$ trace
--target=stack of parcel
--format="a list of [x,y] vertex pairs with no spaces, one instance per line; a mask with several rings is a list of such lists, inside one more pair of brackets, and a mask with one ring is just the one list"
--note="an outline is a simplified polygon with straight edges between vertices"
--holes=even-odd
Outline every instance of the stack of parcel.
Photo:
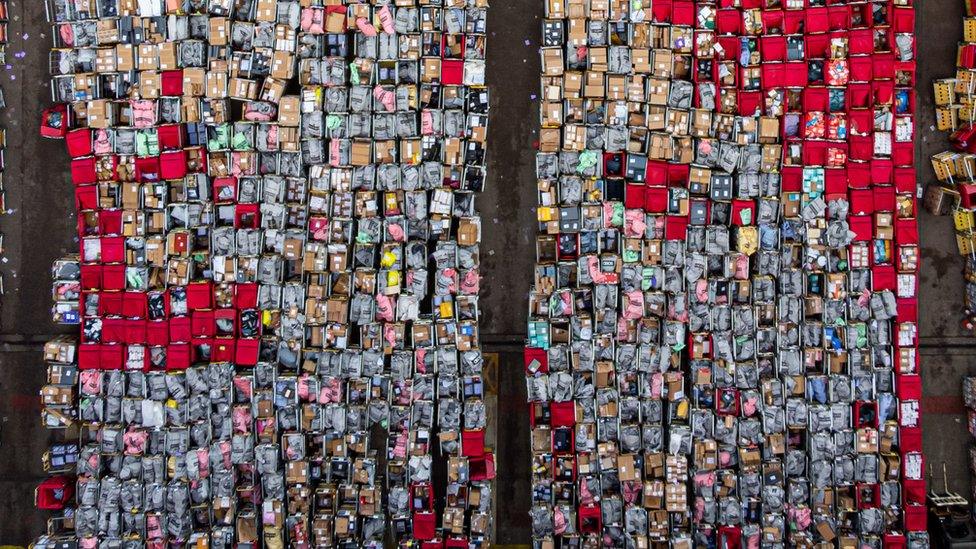
[[73,528],[72,505],[74,493],[73,477],[79,456],[77,411],[78,371],[77,360],[77,338],[62,336],[46,343],[44,349],[44,359],[47,365],[47,382],[40,390],[42,408],[41,419],[44,427],[52,433],[58,433],[42,457],[43,470],[49,475],[34,491],[37,509],[59,512],[47,519],[48,536],[64,537]]
[[541,132],[536,164],[539,226],[525,363],[532,429],[532,526],[535,547],[928,547],[918,412],[920,391],[916,346],[918,245],[913,161],[915,57],[911,0],[828,2],[821,0],[548,0],[542,25]]
[[976,132],[974,106],[976,87],[976,19],[971,2],[965,2],[968,17],[963,18],[963,41],[958,45],[956,76],[934,81],[934,93],[936,129],[950,133],[948,138],[954,149],[932,155],[931,164],[937,181],[926,188],[925,207],[934,214],[941,215],[951,212],[955,229],[955,239],[959,253],[965,260],[965,286],[964,301],[967,318],[963,325],[972,330],[976,321],[976,231],[976,150]]
[[78,210],[80,342],[76,345],[77,394],[67,405],[77,419],[79,452],[69,507],[74,529],[48,532],[38,547],[148,546],[247,547],[481,547],[491,532],[494,458],[485,441],[486,415],[478,325],[480,223],[474,197],[483,189],[489,100],[484,80],[487,0],[48,0],[56,45],[51,54],[53,110],[45,114],[42,131],[65,134]]

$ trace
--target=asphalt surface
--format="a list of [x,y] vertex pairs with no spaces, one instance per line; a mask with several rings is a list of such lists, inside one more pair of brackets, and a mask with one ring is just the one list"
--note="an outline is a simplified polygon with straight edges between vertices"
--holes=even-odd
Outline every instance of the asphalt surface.
[[[46,378],[40,344],[61,330],[49,321],[50,269],[53,259],[76,248],[76,225],[67,157],[61,142],[41,139],[38,134],[39,113],[50,101],[47,79],[47,54],[51,41],[41,1],[11,0],[6,67],[0,64],[0,84],[8,106],[0,116],[0,123],[7,131],[5,183],[6,211],[0,218],[4,247],[0,264],[5,292],[0,299],[0,495],[0,544],[25,545],[44,529],[45,515],[33,509],[33,488],[43,477],[39,459],[50,438],[40,424],[37,391]],[[483,221],[481,323],[485,351],[499,353],[497,396],[498,438],[497,541],[503,545],[529,542],[529,439],[525,388],[519,348],[524,337],[528,290],[533,277],[535,224],[534,145],[537,138],[538,31],[542,13],[542,0],[496,1],[491,9],[488,74],[492,97],[488,186],[478,200]],[[970,495],[966,418],[960,394],[962,377],[976,374],[976,338],[961,328],[963,260],[956,253],[950,218],[921,213],[922,267],[920,281],[924,443],[928,462],[938,467],[946,461],[951,489]],[[962,2],[958,0],[927,0],[916,2],[919,52],[918,97],[916,161],[920,182],[933,180],[928,157],[946,147],[945,136],[934,130],[931,81],[954,74],[955,46],[961,35]]]

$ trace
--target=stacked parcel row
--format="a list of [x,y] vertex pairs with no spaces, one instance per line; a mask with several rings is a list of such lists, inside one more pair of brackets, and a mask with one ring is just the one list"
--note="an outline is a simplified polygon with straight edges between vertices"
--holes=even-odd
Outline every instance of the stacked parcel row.
[[916,347],[918,244],[913,160],[915,59],[913,6],[909,0],[842,2],[818,0],[545,0],[537,183],[539,231],[525,361],[532,430],[532,518],[534,547],[787,547],[927,547],[919,413],[920,388]]
[[64,502],[72,521],[55,521],[40,547],[54,546],[63,536],[87,548],[121,541],[125,546],[296,547],[479,547],[491,535],[494,458],[485,441],[486,414],[478,320],[480,222],[474,196],[483,189],[489,101],[485,84],[486,0],[50,0],[47,7],[56,38],[51,60],[54,107],[45,114],[41,132],[66,139],[78,211],[80,340],[49,359],[78,366],[76,390],[67,390],[51,426],[76,426],[79,459]]

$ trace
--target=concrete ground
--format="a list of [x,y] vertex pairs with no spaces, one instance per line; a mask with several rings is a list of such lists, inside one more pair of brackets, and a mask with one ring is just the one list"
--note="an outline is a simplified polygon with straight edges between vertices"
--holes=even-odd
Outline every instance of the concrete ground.
[[[6,68],[0,65],[0,83],[8,105],[0,120],[7,131],[6,178],[6,214],[0,217],[0,231],[6,237],[0,267],[6,292],[0,299],[0,491],[0,544],[25,545],[44,528],[44,515],[32,509],[33,487],[43,478],[39,459],[50,438],[39,422],[37,391],[45,377],[40,344],[61,330],[49,322],[50,267],[53,259],[75,248],[72,190],[62,143],[38,138],[39,111],[48,104],[47,59],[50,38],[40,1],[11,0]],[[524,335],[528,293],[534,267],[534,143],[537,138],[538,30],[542,14],[542,1],[528,0],[516,2],[495,1],[490,16],[489,82],[493,85],[489,185],[478,201],[484,225],[482,306],[482,334],[486,352],[497,353],[497,416],[504,427],[498,434],[497,541],[501,544],[528,544],[529,468],[527,410],[520,350]],[[962,262],[955,249],[950,218],[920,214],[922,240],[921,321],[924,444],[929,464],[947,464],[951,489],[970,494],[967,451],[970,445],[960,391],[963,376],[976,374],[976,339],[961,328]],[[962,1],[954,0],[916,1],[920,66],[918,72],[917,162],[920,182],[933,180],[928,158],[945,147],[945,137],[933,129],[931,80],[954,74],[955,45],[961,36]]]

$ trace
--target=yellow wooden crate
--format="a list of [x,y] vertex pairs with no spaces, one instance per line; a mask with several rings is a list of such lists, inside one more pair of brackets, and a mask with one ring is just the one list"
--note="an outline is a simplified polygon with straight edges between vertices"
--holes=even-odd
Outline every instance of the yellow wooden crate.
[[968,153],[955,153],[953,156],[953,177],[958,181],[972,181],[976,175],[976,156]]
[[956,74],[954,90],[957,96],[962,95],[968,95],[973,93],[973,87],[976,82],[973,72],[967,69],[957,69]]
[[960,254],[965,255],[972,255],[974,250],[974,245],[973,238],[971,234],[956,233],[957,246]]
[[969,42],[976,42],[976,18],[968,17],[963,20],[964,41]]
[[955,228],[957,231],[964,232],[971,231],[974,227],[974,220],[973,211],[959,208],[958,208],[953,211],[953,219]]
[[964,121],[968,122],[976,119],[976,104],[973,104],[970,100],[970,102],[961,103],[958,107],[958,114],[957,116],[958,120]]
[[936,126],[939,131],[955,131],[958,121],[958,109],[950,107],[938,107],[936,110]]
[[931,160],[932,166],[938,180],[941,181],[946,181],[955,175],[955,164],[953,160],[954,153],[947,151],[933,155]]
[[954,103],[955,96],[954,89],[954,81],[951,79],[941,79],[935,81],[933,85],[934,93],[934,100],[936,105],[941,106],[948,106]]

